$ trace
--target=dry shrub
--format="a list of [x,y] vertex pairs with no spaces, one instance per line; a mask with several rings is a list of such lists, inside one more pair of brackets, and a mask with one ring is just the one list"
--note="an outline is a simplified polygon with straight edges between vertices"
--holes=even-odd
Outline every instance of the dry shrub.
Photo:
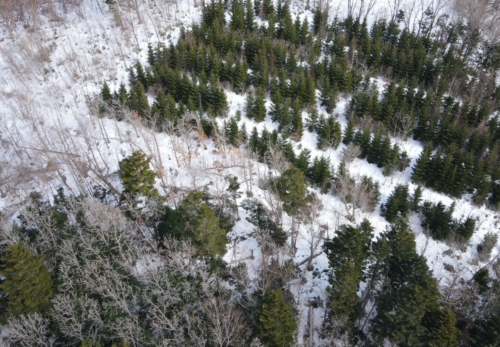
[[498,240],[498,235],[491,232],[488,232],[485,236],[483,241],[477,246],[478,257],[481,262],[485,262],[488,261],[491,255],[492,251],[496,244]]

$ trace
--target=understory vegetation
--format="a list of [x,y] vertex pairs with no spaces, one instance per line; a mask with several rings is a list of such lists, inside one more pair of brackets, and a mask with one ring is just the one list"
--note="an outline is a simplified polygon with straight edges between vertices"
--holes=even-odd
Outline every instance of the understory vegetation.
[[[172,147],[167,159],[175,164],[163,166],[156,135],[147,144],[156,157],[129,143],[132,150],[111,164],[99,152],[105,166],[118,168],[107,176],[85,164],[78,154],[69,155],[81,172],[101,179],[88,194],[73,194],[69,178],[50,198],[34,191],[16,207],[16,214],[0,225],[0,321],[3,341],[10,346],[140,347],[147,346],[270,346],[458,346],[500,346],[500,267],[495,230],[487,233],[481,241],[473,240],[481,221],[470,214],[456,215],[457,204],[432,200],[437,192],[450,201],[463,198],[494,215],[500,206],[500,89],[495,82],[500,63],[498,43],[489,39],[471,22],[463,24],[425,9],[415,31],[409,29],[403,9],[391,17],[369,21],[365,15],[330,18],[330,7],[317,4],[308,16],[297,16],[289,1],[255,0],[213,0],[202,3],[200,21],[180,29],[179,40],[148,45],[147,64],[136,61],[128,70],[128,82],[111,89],[113,78],[102,84],[99,95],[87,100],[97,119],[111,120],[116,127],[131,125],[125,136],[140,138],[135,123],[150,134],[166,134]],[[444,247],[442,252],[459,259],[467,249],[475,255],[474,271],[464,276],[465,271],[444,263],[450,282],[438,282],[425,253],[430,241]],[[200,152],[231,159],[232,163],[216,161],[199,176],[192,173]],[[307,279],[325,279],[322,297],[309,297]],[[392,182],[385,184],[370,172],[355,174],[354,165],[362,161]],[[419,142],[424,146],[418,158],[405,151],[407,141]],[[326,223],[320,216],[334,204],[340,206]],[[237,246],[252,237],[257,247],[241,250]],[[245,99],[245,106],[236,110],[229,106],[232,99]],[[418,247],[414,228],[421,230],[426,246]],[[102,1],[116,16],[117,1]],[[302,142],[306,137],[316,140],[314,151]],[[15,11],[0,0],[0,12]],[[315,260],[322,258],[326,266],[320,271]],[[329,154],[342,148],[340,160]],[[256,166],[267,168],[264,175],[252,169]],[[116,189],[110,181],[114,177],[119,184]],[[271,130],[261,123],[275,123]]]

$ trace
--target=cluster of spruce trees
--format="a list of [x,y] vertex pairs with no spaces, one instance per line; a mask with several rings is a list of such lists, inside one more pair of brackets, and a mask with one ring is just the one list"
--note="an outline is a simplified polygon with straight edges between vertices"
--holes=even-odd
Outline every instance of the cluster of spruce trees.
[[[316,90],[320,89],[319,102],[329,113],[333,112],[339,93],[355,93],[347,109],[349,124],[344,136],[344,143],[354,142],[361,147],[362,157],[391,173],[398,163],[406,163],[406,154],[390,144],[389,131],[404,137],[411,135],[438,150],[429,160],[422,160],[413,179],[437,190],[457,197],[466,192],[474,193],[476,202],[483,203],[490,193],[498,196],[495,182],[500,176],[497,156],[498,120],[488,120],[489,114],[498,107],[500,91],[473,68],[478,64],[487,70],[497,64],[492,55],[476,62],[473,53],[479,42],[469,30],[453,24],[442,28],[439,36],[430,35],[435,23],[428,17],[422,22],[418,33],[402,29],[399,24],[404,18],[403,11],[392,21],[378,20],[369,29],[365,20],[349,17],[344,20],[335,19],[328,25],[328,15],[320,9],[315,10],[313,23],[293,19],[287,2],[246,2],[236,1],[212,1],[204,7],[201,23],[193,25],[189,31],[183,30],[176,45],[148,47],[148,68],[138,63],[129,71],[130,91],[122,85],[113,95],[104,85],[102,95],[105,102],[115,100],[128,106],[142,116],[150,112],[158,115],[160,124],[165,120],[174,120],[189,111],[205,116],[226,115],[227,103],[223,86],[247,97],[246,115],[260,122],[269,115],[278,124],[281,137],[300,140],[304,130],[303,111],[309,114],[308,130],[318,132],[318,148],[337,147],[341,140],[340,125],[333,117],[317,117]],[[369,85],[372,72],[392,78],[382,95]],[[249,136],[231,119],[230,141],[233,145],[244,143]],[[366,126],[356,131],[357,119],[370,117],[378,126]],[[444,93],[458,89],[462,104]],[[153,105],[148,104],[146,94],[155,90],[156,96]],[[259,27],[254,20],[258,14],[264,21]],[[489,201],[495,205],[500,198],[494,195]],[[269,112],[265,105],[269,96],[272,102]],[[225,16],[226,11],[232,13],[228,22]],[[210,133],[210,124],[206,121],[206,132]],[[445,182],[442,177],[452,177]]]

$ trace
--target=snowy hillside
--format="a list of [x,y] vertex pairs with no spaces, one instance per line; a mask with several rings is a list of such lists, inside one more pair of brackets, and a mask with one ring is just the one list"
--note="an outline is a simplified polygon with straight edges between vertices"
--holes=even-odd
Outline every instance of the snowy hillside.
[[[110,191],[109,206],[118,206],[123,188],[119,173],[119,162],[137,150],[151,157],[151,168],[156,174],[155,186],[167,205],[176,209],[190,191],[205,191],[216,199],[227,194],[229,174],[238,178],[240,194],[235,199],[238,211],[227,237],[226,253],[222,258],[230,268],[245,262],[249,278],[247,292],[257,291],[260,269],[272,259],[292,260],[299,268],[298,276],[285,285],[292,294],[297,318],[296,344],[309,346],[326,344],[322,331],[328,308],[331,268],[323,244],[334,237],[342,224],[357,226],[366,218],[374,229],[374,240],[378,239],[391,225],[382,214],[383,207],[399,185],[407,185],[411,196],[419,185],[412,180],[412,172],[426,145],[422,141],[389,132],[391,148],[397,145],[401,153],[406,152],[409,163],[403,170],[384,175],[384,169],[359,156],[344,165],[356,183],[367,175],[379,186],[380,197],[374,209],[351,206],[357,215],[351,219],[341,196],[334,188],[321,190],[318,185],[308,184],[308,192],[315,195],[315,203],[308,202],[311,218],[298,221],[290,214],[281,212],[281,228],[289,235],[286,245],[270,251],[262,247],[262,237],[250,221],[251,215],[245,201],[252,198],[272,212],[283,203],[274,195],[269,178],[277,178],[292,166],[277,146],[268,145],[267,163],[252,152],[250,144],[231,145],[224,131],[209,137],[201,129],[201,121],[180,120],[175,131],[166,124],[161,132],[151,127],[155,121],[121,106],[107,113],[102,111],[102,89],[105,81],[112,93],[118,93],[121,83],[130,92],[130,69],[134,70],[137,62],[150,68],[148,51],[157,47],[174,45],[190,31],[193,23],[201,25],[203,4],[195,0],[184,0],[170,3],[162,0],[116,1],[110,4],[100,0],[82,0],[78,2],[45,2],[36,17],[28,14],[9,19],[5,14],[0,25],[0,134],[2,154],[0,169],[1,210],[5,228],[16,219],[34,191],[41,193],[42,199],[51,201],[60,186],[69,196],[90,195],[97,185]],[[475,231],[463,247],[448,240],[436,240],[422,225],[422,213],[409,212],[407,218],[415,236],[417,254],[424,256],[441,292],[448,293],[471,280],[478,270],[487,265],[491,269],[500,250],[496,243],[487,258],[478,258],[478,247],[489,233],[498,234],[498,212],[487,203],[476,204],[470,191],[457,198],[422,185],[422,200],[449,206],[455,202],[453,217],[462,224],[469,218],[475,220]],[[328,11],[330,23],[337,17],[341,21],[351,13],[356,18],[367,19],[368,29],[381,18],[394,19],[401,10],[406,14],[398,26],[417,31],[424,18],[438,19],[442,13],[454,14],[451,4],[435,1],[431,3],[374,2],[354,4],[335,1],[321,5]],[[237,93],[231,88],[224,88],[227,104],[226,116],[213,118],[221,130],[235,118],[239,130],[244,126],[250,138],[254,126],[260,135],[264,129],[281,131],[280,123],[272,120],[273,102],[270,93],[265,94],[266,118],[260,122],[246,116],[248,94],[258,90],[250,85],[245,92]],[[312,115],[307,107],[301,110],[304,127],[300,141],[287,139],[297,158],[304,150],[310,150],[310,163],[323,157],[328,160],[332,175],[336,176],[349,145],[343,143],[318,149],[318,131],[307,128],[307,119]],[[318,78],[314,102],[319,118],[333,115],[345,135],[349,121],[349,106],[354,95],[362,91],[339,92],[332,113],[321,105],[323,96]],[[312,31],[317,2],[292,1],[289,6],[293,22],[307,20]],[[380,101],[391,84],[390,78],[373,70],[368,78],[369,90],[377,90]],[[147,254],[134,265],[138,273],[147,272],[155,255]],[[153,105],[160,90],[149,87],[147,95],[149,104]],[[256,15],[254,25],[270,25],[268,20]],[[356,290],[361,299],[367,284],[364,280]],[[4,248],[20,239],[13,236],[9,241],[3,236]],[[225,14],[227,23],[232,22],[229,4]],[[367,310],[366,317],[374,319],[376,312]],[[430,8],[434,11],[432,16],[422,14]],[[323,51],[319,59],[331,59]],[[488,117],[493,118],[496,110],[490,110]],[[225,286],[232,289],[235,285],[229,281]],[[127,341],[135,346],[141,345],[138,341]],[[299,63],[306,67],[309,63],[304,59]],[[495,269],[489,275],[496,280]],[[451,95],[452,86],[443,96]],[[364,130],[359,122],[355,129]]]

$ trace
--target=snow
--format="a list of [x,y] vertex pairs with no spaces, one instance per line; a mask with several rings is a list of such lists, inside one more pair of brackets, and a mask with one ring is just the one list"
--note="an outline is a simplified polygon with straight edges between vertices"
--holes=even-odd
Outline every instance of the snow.
[[[192,1],[179,1],[177,10],[174,5],[151,6],[147,0],[141,3],[141,22],[133,11],[128,11],[125,28],[117,26],[108,7],[98,1],[84,1],[81,16],[71,11],[63,15],[63,22],[52,22],[43,16],[40,26],[32,30],[18,25],[11,34],[4,29],[0,36],[0,108],[4,160],[19,168],[48,168],[49,164],[58,168],[46,174],[33,170],[31,180],[22,181],[17,190],[1,195],[0,210],[11,216],[16,216],[9,206],[18,206],[33,189],[48,197],[61,185],[74,194],[84,192],[98,182],[96,173],[88,170],[85,178],[65,161],[68,153],[85,158],[93,155],[99,175],[106,175],[113,184],[120,186],[117,175],[118,161],[138,148],[153,156],[153,168],[164,168],[165,176],[157,181],[157,188],[163,195],[167,191],[161,184],[183,188],[207,186],[210,192],[219,193],[227,188],[223,177],[229,174],[236,175],[241,183],[247,175],[241,167],[247,159],[243,149],[230,149],[224,152],[211,140],[202,141],[205,146],[196,147],[191,162],[176,155],[175,147],[188,148],[188,141],[164,133],[152,134],[137,125],[89,115],[87,100],[99,92],[103,82],[107,81],[113,92],[121,83],[128,84],[128,68],[137,61],[147,64],[147,43],[176,42],[182,27],[201,20],[200,7],[195,7]],[[423,201],[441,202],[448,206],[455,201],[454,218],[463,219],[470,216],[477,219],[476,230],[465,252],[454,251],[448,254],[449,246],[426,236],[416,215],[410,217],[411,226],[416,235],[417,251],[423,255],[441,286],[449,284],[454,274],[444,270],[444,264],[450,264],[456,269],[463,269],[462,276],[467,281],[483,263],[474,261],[477,255],[476,247],[488,232],[497,232],[498,214],[484,207],[474,206],[468,196],[457,199],[423,188]],[[398,143],[411,159],[410,167],[389,177],[383,176],[381,168],[357,158],[348,166],[352,175],[368,175],[380,184],[380,203],[384,203],[398,184],[408,184],[411,193],[418,187],[410,181],[412,167],[423,149],[421,142],[392,138],[391,143]],[[247,212],[239,208],[240,219],[229,234],[228,250],[224,258],[231,265],[246,261],[250,279],[256,279],[263,257],[256,239],[250,235],[255,227],[246,220]],[[299,338],[300,344],[306,325],[309,299],[316,297],[326,300],[328,260],[323,253],[312,261],[315,271],[306,271],[306,264],[301,265],[301,279],[292,285],[301,320]],[[338,197],[309,188],[321,198],[323,205],[318,224],[328,226],[329,237],[333,237],[335,225],[349,222]],[[239,126],[245,124],[248,133],[256,126],[260,134],[265,127],[271,131],[279,127],[268,117],[259,124],[245,117],[245,96],[227,90],[228,117],[234,117],[239,110],[242,115]],[[317,134],[306,131],[300,143],[292,143],[298,154],[299,148],[311,150],[311,158],[326,156],[336,169],[342,158],[343,143],[337,149],[317,150]],[[269,169],[263,164],[254,161],[249,182],[241,184],[241,192],[252,191],[255,198],[264,201],[265,192],[259,188],[259,177],[265,177]],[[302,224],[293,261],[299,263],[310,255],[310,229]],[[378,207],[373,213],[360,213],[357,222],[367,217],[374,227],[376,238],[388,225]],[[343,130],[348,125],[344,113],[350,99],[340,98],[335,111]],[[330,19],[337,15],[340,19],[347,13],[346,2],[331,1]],[[312,23],[312,13],[293,2],[292,11]],[[378,1],[368,20],[380,18],[388,5]],[[156,263],[153,256],[137,263],[136,270],[140,272]],[[320,327],[324,311],[319,307],[314,311],[316,327]],[[380,93],[387,83],[381,78],[372,78]],[[291,218],[284,216],[284,230],[291,228]],[[499,249],[495,246],[491,257],[497,256]],[[238,200],[239,206],[247,196],[243,194]],[[265,109],[270,110],[271,102],[268,98]],[[228,118],[216,120],[221,126]],[[322,108],[318,111],[326,116],[326,111]],[[13,168],[8,174],[18,174]],[[196,143],[194,134],[189,141]]]

